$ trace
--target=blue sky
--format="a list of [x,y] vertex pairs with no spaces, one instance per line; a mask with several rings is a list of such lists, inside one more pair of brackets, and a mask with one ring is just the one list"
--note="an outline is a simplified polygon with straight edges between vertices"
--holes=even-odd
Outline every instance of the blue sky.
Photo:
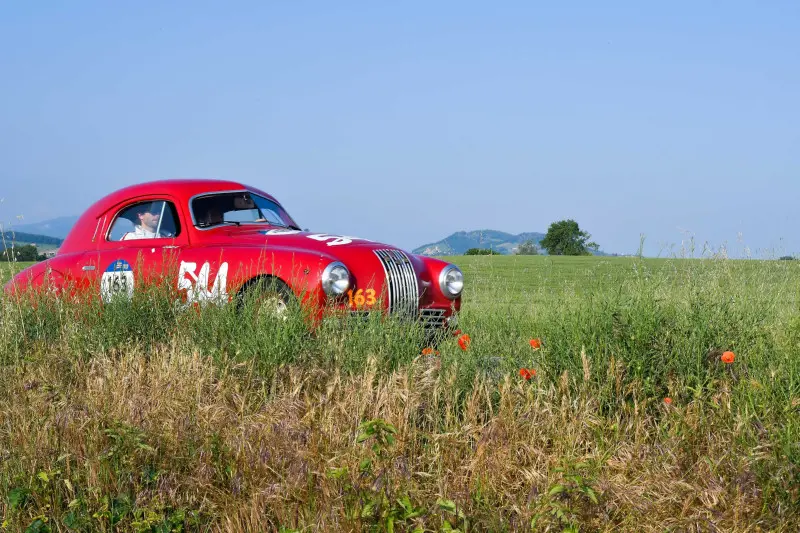
[[730,251],[800,253],[800,216],[795,208],[800,185],[800,2],[493,2],[74,2],[4,2],[0,13],[0,217],[6,224],[22,214],[26,222],[79,213],[96,198],[130,183],[170,177],[218,177],[250,183],[273,193],[305,228],[386,241],[409,249],[461,230],[545,231],[552,221],[574,217],[607,252],[633,253],[645,233],[647,254],[654,255],[690,235],[715,247],[727,242]]

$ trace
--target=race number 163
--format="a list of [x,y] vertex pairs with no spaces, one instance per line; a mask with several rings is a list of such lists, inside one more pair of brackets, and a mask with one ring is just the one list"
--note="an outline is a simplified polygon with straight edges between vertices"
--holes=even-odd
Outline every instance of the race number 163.
[[359,289],[354,292],[352,289],[347,291],[350,306],[361,307],[365,306],[370,307],[376,303],[375,290],[373,289]]

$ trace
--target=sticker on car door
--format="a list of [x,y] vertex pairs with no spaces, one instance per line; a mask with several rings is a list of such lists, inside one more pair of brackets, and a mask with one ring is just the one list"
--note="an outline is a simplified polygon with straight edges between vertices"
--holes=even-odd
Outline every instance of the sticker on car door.
[[101,279],[101,296],[104,302],[109,303],[117,296],[123,296],[129,300],[133,297],[134,289],[134,274],[130,264],[125,259],[117,259],[109,265],[103,273]]

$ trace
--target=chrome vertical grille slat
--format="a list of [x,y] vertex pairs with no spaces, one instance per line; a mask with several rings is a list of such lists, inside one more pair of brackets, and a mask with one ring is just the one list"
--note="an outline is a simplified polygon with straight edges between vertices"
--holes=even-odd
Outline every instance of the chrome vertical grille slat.
[[416,274],[410,260],[406,254],[399,250],[375,250],[375,254],[380,260],[386,274],[387,293],[389,300],[388,305],[390,314],[398,314],[415,319],[418,315],[419,299],[419,291]]
[[388,301],[387,305],[390,312],[391,312],[393,304],[396,299],[393,289],[393,284],[388,281],[393,277],[393,275],[381,250],[373,251],[379,259],[381,263],[385,273],[385,290]]
[[392,274],[392,279],[394,283],[390,283],[394,286],[395,300],[394,308],[392,311],[395,313],[399,313],[403,311],[405,297],[404,289],[402,285],[402,276],[396,264],[391,260],[394,258],[390,258],[389,263]]
[[[395,262],[395,266],[398,272],[399,288],[400,294],[410,296],[412,287],[408,279],[407,270],[403,268],[403,260],[405,256],[399,258],[397,252],[392,253]],[[401,298],[401,305],[399,311],[405,315],[411,315],[413,311],[410,307],[410,304],[415,303],[416,298],[413,300],[409,298]]]
[[416,316],[418,312],[419,302],[419,294],[417,278],[414,270],[408,257],[403,252],[395,251],[397,257],[405,262],[401,263],[406,267],[404,270],[404,285],[405,293],[414,296],[407,300],[405,311],[411,316]]
[[400,292],[398,289],[398,275],[397,270],[387,251],[383,250],[378,252],[387,274],[386,281],[386,286],[388,287],[389,297],[389,312],[393,313],[397,311],[397,307],[400,302]]
[[395,307],[399,301],[398,296],[397,283],[392,281],[397,279],[397,273],[393,263],[388,256],[385,251],[380,251],[379,256],[386,272],[386,283],[389,300],[389,312],[391,313],[395,311]]

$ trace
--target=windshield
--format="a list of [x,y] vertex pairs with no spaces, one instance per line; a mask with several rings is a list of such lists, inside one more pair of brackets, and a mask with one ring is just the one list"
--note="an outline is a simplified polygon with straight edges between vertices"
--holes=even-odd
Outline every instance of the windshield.
[[197,227],[205,228],[225,224],[260,224],[296,228],[293,221],[286,211],[276,203],[260,196],[246,191],[238,191],[227,193],[218,193],[193,199],[190,206],[194,222]]

